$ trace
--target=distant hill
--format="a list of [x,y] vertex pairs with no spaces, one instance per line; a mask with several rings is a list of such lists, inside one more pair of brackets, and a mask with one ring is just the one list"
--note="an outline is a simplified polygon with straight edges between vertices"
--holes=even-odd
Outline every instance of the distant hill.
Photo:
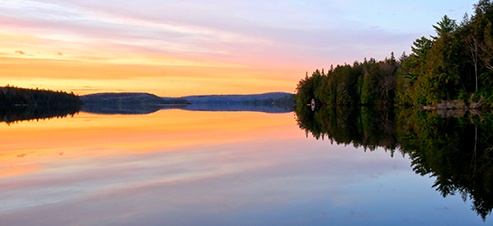
[[248,103],[252,104],[257,103],[264,103],[264,104],[276,102],[287,101],[292,98],[294,99],[294,95],[289,93],[279,92],[274,92],[270,93],[259,94],[241,95],[205,95],[187,96],[181,97],[187,100],[192,104],[222,104],[229,103],[231,104],[236,103],[240,103],[244,104]]
[[81,96],[60,91],[55,91],[32,89],[26,89],[6,86],[8,87],[0,87],[0,121],[11,122],[21,120],[48,118],[57,116],[61,117],[74,114],[80,110],[87,112],[102,114],[148,114],[163,109],[177,108],[194,111],[250,111],[272,113],[289,112],[293,111],[294,103],[294,94],[278,92],[260,94],[244,95],[213,95],[187,96],[179,98],[161,97],[147,93],[98,93]]
[[150,93],[97,93],[81,96],[80,98],[84,104],[108,104],[137,105],[156,105],[179,104],[188,104],[188,101],[182,98],[162,98]]
[[272,113],[289,112],[293,111],[294,101],[294,95],[287,93],[277,92],[275,93],[270,93],[246,95],[213,95],[187,96],[178,98],[162,97],[147,93],[99,93],[82,96],[80,97],[83,103],[82,111],[103,114],[148,114],[163,109],[177,108],[194,111],[251,111]]
[[251,111],[273,113],[292,112],[294,107],[294,95],[292,94],[280,92],[275,92],[271,93],[258,94],[244,95],[212,95],[190,96],[181,97],[191,102],[190,104],[184,108],[185,110],[204,111]]
[[162,98],[153,94],[145,93],[98,93],[81,96],[80,98],[84,104],[82,107],[82,111],[102,114],[146,114],[154,112],[164,108],[170,108],[170,106],[182,106],[188,104],[188,101],[182,98]]

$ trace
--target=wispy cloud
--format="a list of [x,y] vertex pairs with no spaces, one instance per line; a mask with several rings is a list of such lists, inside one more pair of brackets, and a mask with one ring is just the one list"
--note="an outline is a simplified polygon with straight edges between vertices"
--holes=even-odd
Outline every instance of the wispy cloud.
[[15,53],[21,55],[25,55],[26,53],[25,52],[20,50],[16,50]]
[[[208,1],[180,0],[99,1],[92,0],[4,0],[0,6],[0,55],[10,55],[15,58],[28,56],[15,51],[20,50],[35,54],[34,58],[75,60],[105,63],[137,64],[141,65],[234,67],[240,69],[235,73],[254,73],[249,68],[272,72],[276,77],[290,70],[289,79],[295,80],[302,73],[333,64],[350,63],[368,56],[379,59],[389,56],[390,52],[400,53],[409,50],[413,40],[419,37],[433,34],[432,25],[445,14],[459,20],[466,11],[470,12],[476,0],[428,1],[422,0],[403,2],[385,0],[369,1],[353,0],[301,1],[297,0],[251,1],[237,1],[215,0]],[[211,73],[197,72],[209,76]]]
[[[428,2],[398,3],[390,1],[312,1],[308,2],[294,1],[248,1],[250,2],[216,0],[212,2],[182,1],[161,1],[145,0],[134,2],[108,1],[59,1],[9,0],[0,5],[0,15],[14,21],[19,30],[33,33],[40,37],[53,41],[61,40],[92,48],[107,47],[108,51],[125,49],[165,55],[172,54],[188,56],[217,58],[219,60],[229,60],[242,61],[242,54],[246,54],[248,58],[260,57],[264,54],[271,54],[275,51],[280,51],[278,55],[281,59],[296,61],[299,54],[331,59],[342,54],[336,46],[342,46],[350,52],[367,51],[360,49],[360,43],[374,46],[377,57],[395,47],[401,47],[393,51],[401,51],[407,48],[401,40],[410,41],[425,27],[431,28],[431,21],[423,21],[422,15],[429,15]],[[444,14],[448,12],[448,7],[456,11],[463,7],[464,3],[448,4],[442,12],[434,7],[434,12]],[[412,17],[417,13],[421,15]],[[381,54],[378,49],[383,49]]]

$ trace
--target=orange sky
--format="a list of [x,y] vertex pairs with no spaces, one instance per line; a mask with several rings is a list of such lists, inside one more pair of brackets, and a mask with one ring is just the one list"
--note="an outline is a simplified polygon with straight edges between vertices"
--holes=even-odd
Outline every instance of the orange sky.
[[298,78],[283,76],[292,73],[288,70],[270,71],[259,71],[252,68],[247,68],[211,66],[172,66],[102,63],[65,60],[12,58],[0,58],[0,80],[7,84],[15,86],[70,91],[80,95],[98,92],[148,92],[163,96],[169,96],[173,97],[198,94],[243,94],[281,91],[293,93]]
[[298,81],[308,72],[338,64],[349,63],[368,57],[382,59],[394,52],[398,55],[404,51],[408,51],[416,38],[433,34],[432,25],[445,14],[460,20],[465,12],[471,11],[474,1],[455,0],[443,2],[415,1],[400,3],[384,1],[373,2],[349,1],[268,1],[230,1],[216,0],[204,2],[170,0],[165,2],[146,0],[133,2],[109,1],[78,1],[6,0],[0,6],[0,86],[9,84],[15,86],[70,91],[80,95],[97,92],[137,91],[153,93],[162,96],[181,96],[199,94],[242,94],[281,91],[293,93]]

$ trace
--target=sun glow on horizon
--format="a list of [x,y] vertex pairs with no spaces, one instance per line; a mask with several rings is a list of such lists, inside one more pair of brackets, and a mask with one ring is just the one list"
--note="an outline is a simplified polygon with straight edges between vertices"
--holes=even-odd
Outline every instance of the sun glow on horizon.
[[278,78],[274,77],[275,73],[267,72],[260,72],[247,68],[240,69],[235,66],[220,66],[208,65],[204,66],[162,65],[116,64],[74,61],[66,60],[11,58],[0,58],[0,80],[5,83],[0,85],[9,85],[27,88],[37,88],[68,91],[81,95],[99,92],[149,92],[161,96],[167,96],[176,97],[189,95],[210,94],[249,94],[257,92],[264,92],[279,91],[292,92],[295,77],[282,79],[283,73],[279,74]]
[[[67,1],[7,0],[0,7],[0,82],[16,86],[71,91],[78,94],[84,94],[92,92],[149,92],[164,96],[178,96],[198,94],[241,94],[278,91],[293,92],[297,82],[308,72],[338,64],[351,63],[367,57],[382,59],[392,52],[398,53],[409,49],[416,37],[433,34],[432,25],[445,13],[462,16],[474,2],[450,1],[445,4],[435,3],[430,7],[421,0],[410,2],[402,9],[393,4],[394,13],[374,14],[388,5],[384,2],[358,4],[354,2],[324,1],[311,3],[283,1],[268,3],[255,1],[248,4],[238,2],[196,3],[174,1],[157,3],[147,0],[123,3]],[[410,17],[408,7],[424,14],[419,17]]]

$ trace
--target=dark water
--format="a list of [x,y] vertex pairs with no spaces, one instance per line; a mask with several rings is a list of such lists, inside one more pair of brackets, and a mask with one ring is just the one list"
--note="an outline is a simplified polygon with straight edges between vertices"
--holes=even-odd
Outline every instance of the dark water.
[[211,112],[170,109],[143,115],[101,115],[80,112],[72,117],[0,125],[0,135],[3,140],[0,146],[0,225],[487,225],[491,224],[490,168],[489,133],[493,120],[489,115],[461,118],[443,118],[436,114],[410,111],[381,112],[369,109],[350,109],[310,111],[270,114],[262,112]]

